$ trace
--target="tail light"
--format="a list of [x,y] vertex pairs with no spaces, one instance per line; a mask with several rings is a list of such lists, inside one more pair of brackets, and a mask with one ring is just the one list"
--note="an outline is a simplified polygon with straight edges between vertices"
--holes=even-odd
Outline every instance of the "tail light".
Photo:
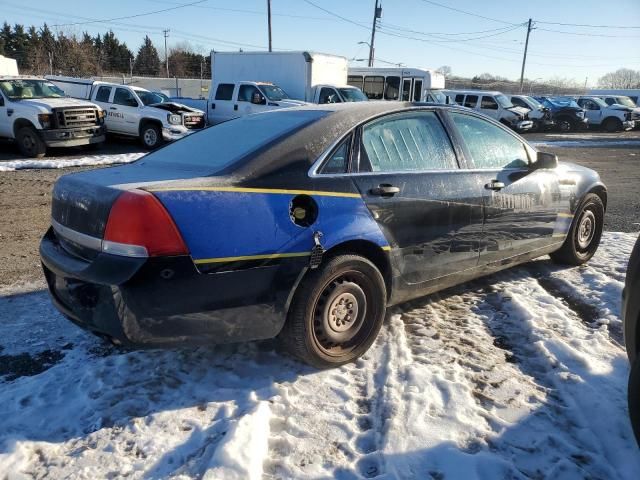
[[158,199],[150,193],[142,190],[124,191],[116,200],[111,209],[106,226],[102,244],[102,250],[107,253],[135,257],[185,255],[189,253],[187,248],[173,220]]

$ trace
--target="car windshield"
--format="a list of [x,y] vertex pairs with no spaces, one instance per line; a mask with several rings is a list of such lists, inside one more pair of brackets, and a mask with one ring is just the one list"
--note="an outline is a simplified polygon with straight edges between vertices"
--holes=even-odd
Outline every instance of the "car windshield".
[[535,107],[533,108],[540,109],[545,107],[539,101],[532,97],[527,97],[528,101]]
[[503,108],[510,108],[514,107],[514,106],[510,100],[506,96],[502,94],[499,94],[495,96],[495,98],[498,104]]
[[345,102],[353,102],[368,101],[368,97],[358,88],[338,88],[339,91],[343,98]]
[[433,90],[429,90],[427,96],[427,101],[440,104],[455,104],[455,102],[440,91]]
[[614,98],[617,104],[618,104],[633,108],[636,108],[637,106],[629,97],[625,96],[619,96],[621,97],[616,97]]
[[37,98],[59,98],[65,96],[64,91],[52,83],[44,80],[34,79],[14,79],[10,80],[4,80],[0,81],[0,88],[5,96],[12,100],[17,100]]
[[205,129],[170,144],[161,149],[146,156],[136,163],[142,165],[147,163],[182,164],[200,166],[209,168],[210,174],[214,175],[229,166],[265,146],[282,140],[293,132],[317,121],[329,113],[325,110],[293,110],[283,109],[240,117]]
[[144,90],[135,90],[135,92],[138,96],[144,105],[149,105],[161,103],[168,101],[168,97],[162,95],[158,93]]
[[284,90],[277,86],[273,85],[260,85],[260,88],[268,100],[273,101],[278,101],[282,100],[289,99],[289,97]]

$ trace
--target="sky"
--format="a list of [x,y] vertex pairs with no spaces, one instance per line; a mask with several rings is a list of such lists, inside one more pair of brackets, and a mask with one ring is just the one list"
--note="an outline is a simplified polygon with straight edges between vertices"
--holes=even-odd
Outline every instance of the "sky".
[[[399,63],[403,66],[437,68],[443,65],[450,66],[454,75],[471,76],[487,72],[512,79],[519,79],[528,19],[533,18],[525,76],[532,80],[558,77],[572,79],[592,87],[602,75],[622,67],[640,70],[640,0],[460,0],[383,0],[380,24],[375,40],[376,67]],[[164,50],[163,29],[169,29],[168,46],[189,43],[196,52],[267,49],[267,0],[247,0],[232,2],[226,0],[184,0],[112,0],[99,2],[82,0],[31,0],[26,7],[15,0],[1,1],[0,6],[6,22],[41,26],[44,22],[68,33],[100,33],[112,29],[135,53],[147,33],[162,55]],[[272,0],[273,49],[309,50],[346,56],[355,65],[366,65],[368,46],[358,42],[370,42],[371,30],[375,0]],[[607,29],[556,24],[606,25]],[[171,10],[146,15],[142,14],[167,9]]]

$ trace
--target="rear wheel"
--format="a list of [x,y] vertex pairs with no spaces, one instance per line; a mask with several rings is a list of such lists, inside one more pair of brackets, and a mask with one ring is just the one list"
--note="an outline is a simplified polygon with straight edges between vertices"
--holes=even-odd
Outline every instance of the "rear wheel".
[[27,126],[19,129],[16,135],[16,141],[21,154],[27,157],[36,158],[42,158],[46,152],[46,145],[36,130],[33,127]]
[[555,252],[550,254],[551,259],[558,263],[573,265],[580,265],[588,261],[595,253],[599,245],[603,229],[604,211],[604,206],[599,196],[590,192],[585,197],[582,202],[575,215],[567,237],[561,248]]
[[163,142],[162,132],[160,127],[153,123],[146,123],[141,127],[140,137],[144,147],[149,150],[157,149]]
[[295,356],[317,368],[324,368],[337,366],[353,361],[367,351],[377,336],[383,322],[386,308],[386,290],[384,280],[378,269],[367,259],[354,255],[342,255],[332,258],[316,270],[310,272],[298,289],[293,300],[286,323],[279,337],[286,348]]
[[608,132],[612,133],[623,129],[623,125],[621,121],[619,119],[615,118],[607,118],[603,124],[604,129]]

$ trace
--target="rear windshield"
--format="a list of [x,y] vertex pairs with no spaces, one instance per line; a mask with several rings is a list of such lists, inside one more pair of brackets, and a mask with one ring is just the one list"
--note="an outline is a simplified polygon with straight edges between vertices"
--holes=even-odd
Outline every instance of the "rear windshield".
[[307,126],[327,115],[330,112],[319,110],[281,110],[245,116],[213,126],[190,135],[142,158],[139,163],[159,163],[192,165],[210,167],[211,174],[217,173],[253,152],[268,144],[282,139],[300,128]]

